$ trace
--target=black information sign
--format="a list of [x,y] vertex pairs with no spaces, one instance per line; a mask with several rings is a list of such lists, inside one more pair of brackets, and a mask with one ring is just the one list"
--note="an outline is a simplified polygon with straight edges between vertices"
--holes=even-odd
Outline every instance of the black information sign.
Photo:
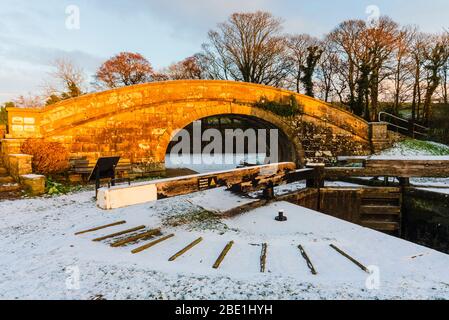
[[96,181],[96,193],[100,186],[100,179],[111,179],[114,185],[115,173],[115,169],[119,162],[120,157],[103,157],[98,159],[96,164],[92,172],[89,177],[89,181]]

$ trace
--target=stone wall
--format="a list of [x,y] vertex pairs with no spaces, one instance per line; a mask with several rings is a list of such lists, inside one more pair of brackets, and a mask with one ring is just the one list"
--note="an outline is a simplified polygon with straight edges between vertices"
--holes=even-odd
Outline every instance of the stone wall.
[[369,142],[357,136],[351,135],[344,131],[332,126],[324,126],[312,119],[307,119],[309,120],[300,122],[297,134],[300,138],[305,153],[305,157],[308,162],[323,162],[327,164],[334,162],[338,156],[357,155],[367,155],[371,154],[371,148]]
[[0,139],[4,139],[7,131],[6,126],[7,125],[0,125]]

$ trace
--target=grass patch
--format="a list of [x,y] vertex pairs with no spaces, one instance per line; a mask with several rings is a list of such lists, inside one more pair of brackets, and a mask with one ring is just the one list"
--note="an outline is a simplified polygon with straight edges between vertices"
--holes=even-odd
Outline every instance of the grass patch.
[[407,139],[400,142],[395,143],[393,147],[382,151],[377,155],[386,156],[393,156],[397,157],[404,156],[409,157],[432,156],[449,156],[449,146],[442,144],[430,141],[424,141],[411,139]]
[[429,155],[442,156],[444,156],[449,155],[449,146],[431,142],[418,140],[409,139],[402,142],[403,147],[425,153]]
[[195,230],[213,230],[225,233],[228,229],[227,225],[222,222],[220,216],[213,212],[205,210],[199,210],[183,214],[172,216],[165,218],[163,222],[163,226],[168,227],[172,227],[187,226],[188,230],[192,231]]
[[59,183],[48,177],[46,180],[46,194],[53,196],[54,195],[60,195],[67,194],[72,192],[76,192],[81,190],[81,186],[72,186],[67,184]]

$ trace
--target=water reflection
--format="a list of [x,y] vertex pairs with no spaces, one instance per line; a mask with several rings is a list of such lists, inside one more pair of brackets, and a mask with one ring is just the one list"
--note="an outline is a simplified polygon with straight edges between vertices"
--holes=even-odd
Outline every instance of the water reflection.
[[166,168],[171,169],[186,168],[199,173],[205,173],[209,172],[234,169],[244,165],[259,165],[264,164],[266,158],[266,154],[217,154],[213,155],[207,154],[202,154],[180,155],[166,154]]

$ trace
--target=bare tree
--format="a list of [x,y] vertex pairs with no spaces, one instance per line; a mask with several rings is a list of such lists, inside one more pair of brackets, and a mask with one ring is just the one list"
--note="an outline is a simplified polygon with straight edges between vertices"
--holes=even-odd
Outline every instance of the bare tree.
[[62,100],[77,97],[83,94],[86,90],[86,76],[82,68],[78,67],[74,62],[64,58],[61,58],[54,61],[53,64],[54,71],[49,73],[50,80],[44,84],[44,94],[47,100],[47,104],[52,104]]
[[449,82],[448,84],[449,78],[449,60],[448,58],[444,66],[442,67],[441,74],[442,83],[441,84],[441,94],[442,100],[445,105],[448,105],[449,103],[448,90]]
[[413,82],[412,105],[412,121],[420,120],[420,107],[422,102],[423,80],[423,72],[425,60],[424,53],[426,46],[426,38],[429,36],[420,32],[414,32],[412,39],[411,49],[412,63],[411,68],[413,75]]
[[208,33],[209,42],[203,45],[204,55],[209,63],[208,73],[209,77],[217,79],[226,79],[277,86],[284,80],[286,73],[285,56],[285,39],[281,34],[281,20],[274,17],[269,12],[259,12],[252,13],[233,13],[227,21],[218,25],[218,30],[213,30]]
[[172,80],[193,79],[201,79],[205,78],[203,67],[198,60],[202,58],[198,55],[194,55],[183,60],[177,63],[172,64],[165,72],[168,78]]
[[[337,85],[338,77],[339,70],[341,63],[337,54],[332,51],[328,43],[323,43],[323,53],[319,63],[317,75],[319,82],[319,87],[321,92],[321,96],[324,101],[328,103],[331,98],[332,92],[335,91],[338,95],[344,87],[344,86],[339,90],[335,90]],[[342,102],[342,98],[341,96],[340,102]]]
[[347,69],[344,72],[346,76],[346,82],[349,90],[348,95],[348,103],[352,110],[358,115],[364,115],[368,121],[373,121],[379,109],[379,95],[382,81],[388,77],[389,73],[386,67],[396,46],[398,34],[398,24],[387,17],[381,17],[376,23],[369,26],[363,20],[351,20],[343,22],[332,32],[327,37],[333,51],[337,53]]
[[428,45],[424,51],[424,56],[426,60],[424,67],[427,74],[426,78],[427,84],[423,109],[423,117],[426,124],[428,124],[430,120],[432,111],[431,106],[434,94],[441,82],[440,72],[447,62],[449,58],[449,40],[447,35],[434,35],[436,36],[430,37]]
[[288,87],[294,90],[299,93],[301,92],[301,84],[303,75],[303,71],[305,66],[308,53],[308,48],[318,43],[318,40],[306,34],[301,34],[299,35],[290,35],[286,37],[287,52],[286,57],[289,61],[290,68],[288,74]]
[[410,83],[413,77],[412,59],[412,43],[417,31],[416,28],[407,27],[401,30],[398,36],[397,46],[393,54],[392,74],[393,74],[392,78],[394,86],[393,97],[393,107],[396,114],[399,114],[399,105],[404,102],[408,96],[412,85]]
[[[356,100],[356,91],[359,74],[359,55],[357,53],[361,45],[360,42],[361,33],[365,30],[366,26],[365,22],[361,20],[349,20],[342,23],[327,36],[327,40],[331,47],[332,51],[338,55],[342,62],[340,70],[343,78],[344,76],[345,92],[347,89],[347,97],[341,100],[348,105],[357,115],[362,115],[363,110]],[[340,96],[344,97],[344,92],[340,92]]]
[[347,96],[348,96],[347,92],[349,92],[347,79],[349,79],[347,75],[348,71],[347,62],[341,59],[338,55],[334,54],[335,60],[335,64],[334,66],[336,71],[333,77],[331,78],[332,90],[335,93],[339,100],[339,105],[348,105],[347,100]]
[[44,106],[43,99],[41,96],[38,96],[29,94],[27,95],[21,95],[17,98],[12,101],[15,107],[20,108],[40,108]]
[[369,88],[370,92],[370,108],[365,111],[366,120],[375,121],[379,108],[379,90],[381,82],[390,75],[386,66],[394,51],[397,47],[399,36],[399,25],[390,18],[388,17],[381,17],[378,22],[366,30],[366,35],[365,44],[366,48],[369,52],[370,58],[369,66],[370,70]]

